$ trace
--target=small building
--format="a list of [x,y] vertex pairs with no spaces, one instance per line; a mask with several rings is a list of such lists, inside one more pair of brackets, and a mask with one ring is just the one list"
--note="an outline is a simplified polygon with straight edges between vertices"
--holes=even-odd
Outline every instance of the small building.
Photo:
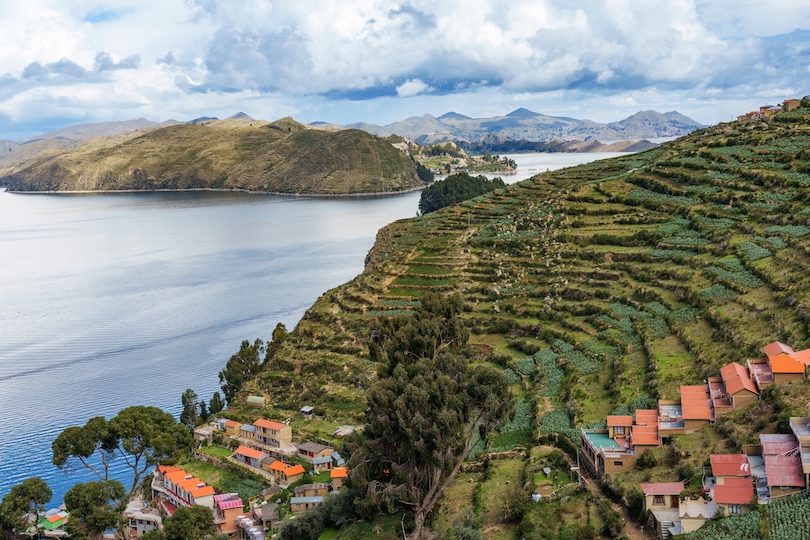
[[242,425],[241,423],[231,420],[226,420],[224,427],[225,427],[224,432],[227,435],[235,437],[239,436],[240,429]]
[[801,105],[801,101],[797,99],[787,99],[783,102],[782,107],[783,111],[787,112],[798,109]]
[[244,446],[240,446],[234,451],[233,458],[239,463],[247,465],[254,468],[261,469],[263,462],[269,459],[268,455],[260,451]]
[[754,499],[754,486],[750,477],[727,477],[723,484],[718,484],[714,486],[713,495],[713,499],[717,506],[717,510],[725,515],[735,515],[747,512]]
[[710,454],[710,462],[715,485],[724,485],[727,479],[732,478],[748,478],[750,485],[751,471],[751,466],[747,454]]
[[693,433],[714,420],[714,414],[712,402],[707,385],[696,385],[692,386],[681,386],[680,388],[682,415],[685,433]]
[[280,474],[283,482],[288,485],[293,483],[303,478],[306,471],[303,466],[299,465],[295,465],[293,466],[289,466],[282,470]]
[[276,486],[272,486],[261,491],[260,490],[259,497],[262,498],[266,502],[270,501],[277,498],[278,496],[284,489],[277,485]]
[[239,432],[239,437],[246,440],[253,441],[256,439],[256,435],[257,429],[254,425],[250,424],[241,424]]
[[238,528],[236,521],[238,517],[244,514],[243,507],[243,502],[237,493],[214,495],[214,522],[217,527],[218,533],[231,534],[237,532]]
[[127,522],[126,528],[130,538],[139,538],[149,531],[158,530],[163,529],[161,513],[157,507],[151,507],[146,504],[144,500],[136,497],[129,501],[124,512],[124,517]]
[[212,425],[208,424],[209,425],[202,425],[195,428],[193,436],[196,441],[209,444],[213,441],[213,434],[216,428]]
[[322,457],[317,457],[312,459],[313,470],[315,474],[325,471],[330,470],[334,467],[334,462],[332,456],[328,456]]
[[314,442],[305,442],[297,445],[298,452],[298,456],[306,460],[311,462],[314,458],[331,456],[335,449],[326,445]]
[[805,478],[802,464],[801,451],[798,439],[792,434],[759,434],[765,468],[765,473],[769,497],[773,498],[798,492],[805,488]]
[[279,527],[280,522],[279,505],[274,503],[266,503],[266,502],[259,505],[254,505],[253,510],[253,518],[256,523],[261,523],[265,532],[275,533]]
[[306,484],[298,486],[294,489],[294,495],[297,497],[323,496],[329,492],[329,484],[325,483],[315,483],[313,484]]
[[153,499],[158,502],[168,514],[172,515],[177,507],[199,505],[213,509],[214,505],[213,497],[215,488],[206,485],[203,481],[195,477],[179,467],[169,466],[160,466],[155,469],[152,483]]
[[332,491],[338,491],[348,479],[348,470],[344,467],[339,467],[332,470],[330,474],[332,485]]
[[262,406],[262,407],[266,405],[266,398],[261,396],[249,396],[246,400],[247,403],[253,405]]
[[314,407],[312,406],[307,405],[300,408],[301,415],[305,418],[311,418],[314,412]]
[[653,511],[657,509],[677,509],[679,505],[679,499],[680,493],[684,491],[685,487],[683,482],[668,482],[664,483],[641,483],[640,487],[644,496],[643,509]]
[[774,342],[763,347],[763,351],[766,355],[770,369],[773,374],[773,379],[775,383],[782,383],[804,378],[805,374],[805,366],[795,358],[796,352],[790,347],[780,342]]
[[294,513],[302,512],[315,507],[323,502],[323,496],[313,496],[311,497],[292,497],[290,500],[290,510]]
[[284,445],[291,445],[292,433],[291,427],[283,423],[264,419],[259,419],[254,422],[256,433],[255,439],[259,443],[272,448],[278,448]]
[[345,461],[340,454],[336,451],[332,453],[331,457],[333,461],[333,467],[342,467],[345,463]]
[[45,515],[40,516],[37,523],[40,530],[51,532],[59,532],[64,531],[64,527],[69,518],[69,514],[67,511],[59,509],[54,509],[47,511]]
[[739,409],[757,401],[759,397],[759,391],[751,377],[749,370],[735,361],[721,368],[721,376],[726,392],[730,398],[733,411]]

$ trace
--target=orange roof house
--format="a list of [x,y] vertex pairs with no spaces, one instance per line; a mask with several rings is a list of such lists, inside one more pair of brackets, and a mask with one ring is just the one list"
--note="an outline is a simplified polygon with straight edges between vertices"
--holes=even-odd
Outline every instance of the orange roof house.
[[606,417],[607,425],[608,427],[625,426],[633,426],[633,420],[632,416],[628,415],[610,415]]
[[259,427],[275,431],[278,431],[285,427],[285,424],[279,422],[263,419],[258,419],[252,424]]
[[304,467],[300,465],[295,465],[285,468],[282,472],[287,476],[294,476],[300,474],[304,474],[306,471]]
[[282,471],[288,467],[290,466],[282,461],[276,460],[269,465],[269,469],[272,471],[276,471],[278,472]]
[[234,453],[242,455],[251,458],[256,459],[260,458],[263,454],[261,451],[249,448],[245,446],[239,446]]
[[751,477],[751,467],[747,455],[743,454],[711,454],[710,459],[712,471],[716,484],[721,485],[725,484],[727,477]]
[[782,355],[789,355],[794,353],[794,350],[789,346],[777,341],[769,344],[763,347],[763,352],[765,353],[769,360],[774,357]]
[[794,360],[806,366],[810,366],[810,349],[806,349],[806,350],[795,352],[789,356]]
[[786,356],[777,356],[769,359],[772,371],[777,382],[779,382],[779,374],[798,374],[803,376],[805,365],[797,361],[790,355]]
[[696,385],[694,386],[681,386],[680,390],[682,410],[682,415],[684,422],[684,428],[687,433],[699,429],[714,419],[713,411],[709,391],[705,385]]
[[[714,486],[714,501],[719,505],[746,505],[751,503],[754,496],[754,488],[751,478],[746,477],[744,478],[727,478],[724,484]],[[731,514],[732,512],[727,510],[723,513]]]
[[348,477],[348,472],[346,467],[340,467],[332,469],[330,474],[332,482],[332,489],[336,491],[340,489]]

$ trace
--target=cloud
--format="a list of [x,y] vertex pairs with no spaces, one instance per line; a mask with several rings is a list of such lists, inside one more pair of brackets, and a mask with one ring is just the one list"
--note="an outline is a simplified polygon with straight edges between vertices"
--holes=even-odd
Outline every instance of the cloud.
[[121,9],[117,10],[103,10],[93,11],[87,14],[81,21],[86,22],[93,24],[96,24],[108,22],[116,20],[124,16],[132,11],[131,9]]
[[133,55],[116,62],[111,54],[105,50],[96,55],[95,60],[95,71],[112,71],[122,69],[138,69],[140,62],[140,55]]
[[428,92],[432,90],[430,86],[418,79],[411,79],[396,87],[396,92],[399,97],[410,97],[422,93]]
[[21,77],[25,79],[37,78],[41,79],[49,75],[60,75],[72,78],[82,78],[86,76],[88,71],[74,61],[62,57],[59,61],[43,65],[39,62],[33,62],[29,64],[22,70]]

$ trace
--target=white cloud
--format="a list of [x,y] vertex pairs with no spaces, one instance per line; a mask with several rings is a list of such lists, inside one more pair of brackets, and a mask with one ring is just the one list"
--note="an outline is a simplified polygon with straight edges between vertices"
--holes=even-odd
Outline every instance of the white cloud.
[[431,91],[431,87],[419,79],[411,79],[396,87],[396,92],[399,97],[410,97],[419,94]]

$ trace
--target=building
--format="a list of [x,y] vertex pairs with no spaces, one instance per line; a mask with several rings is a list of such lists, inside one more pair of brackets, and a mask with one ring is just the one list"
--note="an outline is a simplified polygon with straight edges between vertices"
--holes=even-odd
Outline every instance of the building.
[[298,486],[294,489],[294,495],[297,497],[302,497],[321,496],[326,495],[329,491],[329,484],[325,483],[316,483],[312,484],[306,484]]
[[283,483],[288,485],[293,483],[299,480],[303,477],[306,472],[303,466],[299,465],[295,465],[293,466],[289,466],[283,469],[280,474]]
[[238,531],[238,526],[236,522],[238,517],[244,515],[242,499],[235,493],[229,493],[227,494],[221,494],[213,496],[214,502],[214,522],[217,527],[218,533],[231,534]]
[[314,407],[312,406],[304,406],[300,408],[301,415],[305,418],[311,418],[314,412]]
[[256,439],[256,435],[257,429],[254,425],[250,424],[241,424],[239,431],[239,437],[248,441],[253,441]]
[[793,434],[759,434],[762,450],[764,460],[766,481],[768,490],[768,499],[777,498],[798,492],[805,488],[805,479],[799,442]]
[[53,509],[48,511],[43,515],[39,516],[37,523],[40,531],[45,531],[46,536],[63,536],[67,537],[67,533],[64,528],[69,518],[69,514],[66,510],[60,509]]
[[725,515],[735,515],[747,512],[754,499],[754,488],[751,477],[732,477],[726,478],[723,484],[718,484],[714,486],[713,495],[713,500],[717,506],[717,511]]
[[259,497],[263,499],[266,502],[276,499],[283,490],[280,486],[272,486],[263,490],[259,493]]
[[348,479],[348,470],[344,467],[333,468],[330,474],[332,485],[332,491],[338,491]]
[[[791,429],[799,444],[799,450],[802,463],[802,469],[805,476],[805,485],[810,485],[810,415],[803,417],[790,417],[790,423]],[[808,408],[810,413],[810,404]]]
[[298,453],[299,457],[311,462],[315,458],[331,456],[335,449],[326,445],[314,442],[305,442],[297,445]]
[[274,503],[263,503],[259,505],[254,505],[252,512],[254,522],[261,524],[266,534],[270,532],[271,534],[277,531],[280,527],[279,505]]
[[292,436],[292,432],[290,426],[282,423],[263,419],[259,419],[253,423],[256,429],[255,439],[257,443],[273,448],[278,448],[291,444]]
[[261,469],[263,463],[270,459],[268,455],[260,451],[244,446],[239,446],[234,452],[232,458],[241,464],[247,465],[254,468]]
[[721,377],[710,377],[708,381],[709,391],[712,401],[712,405],[715,415],[721,415],[756,402],[759,397],[759,390],[751,377],[748,369],[740,364],[733,362],[721,368]]
[[714,421],[714,414],[713,405],[707,385],[695,385],[693,386],[681,386],[680,388],[682,415],[685,433],[693,433],[709,423]]
[[213,440],[213,434],[215,430],[215,425],[208,424],[206,425],[202,425],[195,428],[193,436],[194,440],[208,444],[211,444]]
[[251,405],[261,406],[262,407],[266,405],[266,398],[262,396],[249,396],[246,400],[247,403]]
[[181,468],[170,466],[160,466],[155,469],[152,484],[153,500],[157,501],[169,515],[173,515],[176,508],[183,506],[203,505],[214,510],[214,488],[207,485],[198,478],[194,477]]
[[797,99],[786,99],[782,104],[782,110],[788,112],[797,109],[801,106],[801,101]]
[[732,478],[749,478],[749,484],[752,472],[750,463],[747,454],[710,454],[710,462],[715,485],[724,485],[727,479]]
[[162,518],[158,508],[148,506],[142,499],[134,498],[128,503],[124,513],[124,517],[127,521],[127,529],[130,538],[139,538],[149,531],[163,529]]
[[640,487],[644,496],[643,509],[651,512],[654,526],[659,538],[668,538],[673,535],[682,533],[679,512],[679,495],[684,489],[684,482],[668,482],[666,483],[641,483]]
[[795,358],[796,352],[790,347],[780,342],[774,342],[763,347],[763,351],[766,355],[768,364],[773,375],[773,380],[776,384],[804,378],[805,370],[804,365]]
[[323,496],[313,496],[309,497],[292,497],[290,500],[290,510],[294,513],[302,512],[311,508],[313,508],[323,502]]
[[329,456],[321,457],[317,457],[312,459],[313,470],[316,474],[324,471],[331,470],[334,466],[334,461],[331,455]]
[[242,424],[238,422],[231,420],[226,420],[224,424],[224,433],[229,436],[235,437],[239,436],[240,429]]

